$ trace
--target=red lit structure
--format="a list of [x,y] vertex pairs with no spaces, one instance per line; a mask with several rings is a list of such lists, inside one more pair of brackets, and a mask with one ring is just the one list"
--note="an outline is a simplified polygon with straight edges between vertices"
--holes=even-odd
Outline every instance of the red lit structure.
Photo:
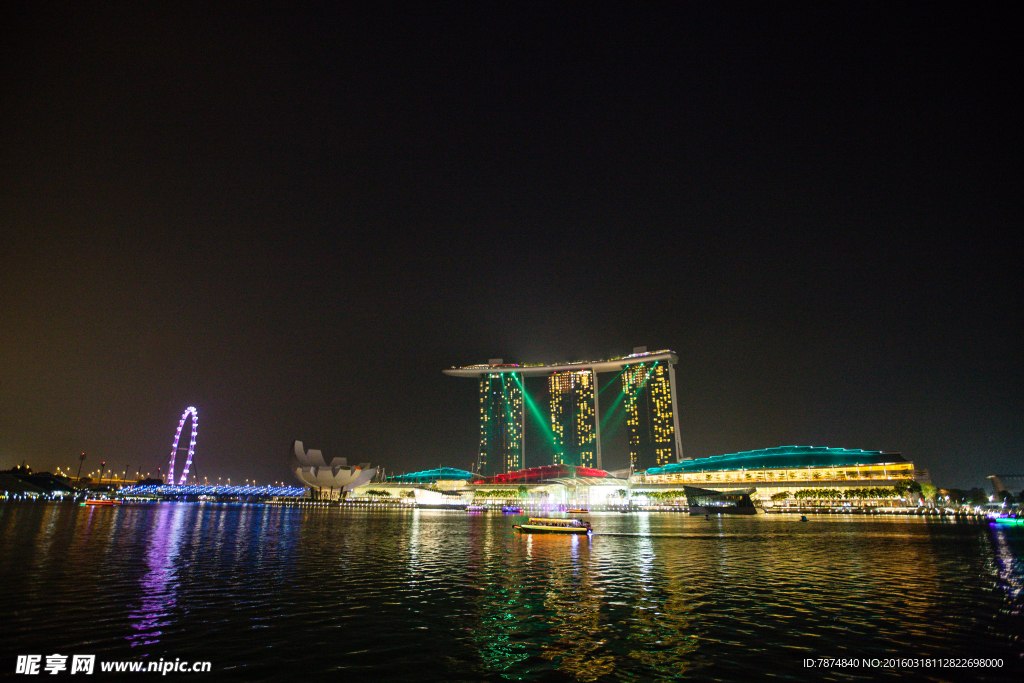
[[505,484],[534,483],[563,478],[580,478],[584,477],[601,478],[612,476],[607,472],[599,469],[560,464],[554,465],[537,467],[498,474],[491,477],[479,478],[471,483],[476,484]]

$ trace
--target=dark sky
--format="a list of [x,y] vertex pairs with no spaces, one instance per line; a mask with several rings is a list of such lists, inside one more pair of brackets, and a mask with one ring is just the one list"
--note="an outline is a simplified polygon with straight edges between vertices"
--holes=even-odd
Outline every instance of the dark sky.
[[[676,350],[684,452],[697,457],[794,443],[898,451],[929,470],[938,486],[981,486],[987,474],[1022,471],[1021,177],[1019,24],[993,7],[940,8],[934,3],[826,8],[822,6],[565,4],[554,10],[515,2],[482,13],[456,9],[296,10],[290,2],[277,7],[31,2],[8,7],[0,19],[0,468],[27,461],[39,470],[73,463],[81,450],[120,469],[163,465],[182,409],[195,404],[201,415],[196,464],[200,475],[284,479],[290,440],[397,471],[471,464],[476,451],[476,385],[440,371],[498,356],[510,362],[581,360],[629,353],[635,345]],[[626,466],[623,448],[609,447],[605,465]]]

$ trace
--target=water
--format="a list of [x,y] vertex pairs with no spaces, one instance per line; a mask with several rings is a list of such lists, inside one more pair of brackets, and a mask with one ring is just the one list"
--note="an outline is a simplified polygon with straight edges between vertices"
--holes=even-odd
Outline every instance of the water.
[[[8,503],[0,505],[0,672],[14,676],[16,654],[96,654],[98,661],[210,660],[214,673],[179,675],[190,680],[290,681],[303,676],[351,681],[454,681],[857,680],[1021,680],[1024,644],[1024,528],[897,518],[825,517],[801,524],[796,516],[706,519],[675,514],[592,513],[594,538],[514,534],[510,516],[442,511],[305,510],[264,506],[176,504],[117,508]],[[804,659],[821,658],[1002,658],[1003,668],[962,669],[859,667],[807,669]]]

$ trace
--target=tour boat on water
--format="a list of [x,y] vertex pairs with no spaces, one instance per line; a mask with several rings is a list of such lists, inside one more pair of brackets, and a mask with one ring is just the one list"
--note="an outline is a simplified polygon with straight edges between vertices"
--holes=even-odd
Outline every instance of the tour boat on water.
[[694,515],[757,515],[757,510],[750,497],[757,490],[752,488],[739,490],[722,491],[683,486],[688,504],[689,514]]
[[566,513],[573,514],[589,514],[589,510],[582,508],[570,508],[566,509]]
[[108,499],[87,499],[81,504],[84,505],[111,506],[120,504],[120,501],[116,500]]
[[475,504],[470,504],[465,507],[467,512],[483,512],[488,509],[483,505]]
[[512,526],[518,531],[526,533],[542,533],[585,534],[593,533],[590,523],[574,518],[565,519],[545,518],[529,518],[528,523]]

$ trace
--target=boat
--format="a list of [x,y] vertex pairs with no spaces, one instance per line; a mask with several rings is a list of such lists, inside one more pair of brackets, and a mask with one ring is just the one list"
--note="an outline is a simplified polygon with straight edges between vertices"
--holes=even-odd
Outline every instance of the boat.
[[565,511],[570,514],[589,514],[589,510],[581,508],[570,508]]
[[468,512],[481,512],[486,511],[487,508],[483,505],[476,504],[466,505],[465,510]]
[[999,524],[1008,525],[1024,525],[1024,513],[1011,511],[1012,512],[1000,512],[993,515],[990,512],[989,519],[992,521]]
[[120,501],[116,500],[108,499],[87,499],[81,504],[84,505],[111,506],[120,504]]
[[757,490],[752,488],[732,491],[720,491],[684,486],[690,515],[757,515],[757,510],[749,497]]
[[574,518],[529,518],[527,523],[513,526],[514,529],[524,533],[541,533],[584,534],[592,533],[591,523]]
[[502,512],[506,514],[522,514],[522,508],[518,506],[503,506]]

